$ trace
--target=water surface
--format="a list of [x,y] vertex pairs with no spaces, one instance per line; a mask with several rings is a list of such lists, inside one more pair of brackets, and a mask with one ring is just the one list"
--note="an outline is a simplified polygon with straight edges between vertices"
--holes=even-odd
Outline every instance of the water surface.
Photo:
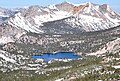
[[42,55],[34,55],[33,53],[32,58],[41,58],[45,60],[43,61],[48,61],[54,59],[63,59],[61,58],[74,59],[79,58],[81,57],[77,55],[73,52],[59,52],[55,53],[51,54],[53,53],[45,53]]

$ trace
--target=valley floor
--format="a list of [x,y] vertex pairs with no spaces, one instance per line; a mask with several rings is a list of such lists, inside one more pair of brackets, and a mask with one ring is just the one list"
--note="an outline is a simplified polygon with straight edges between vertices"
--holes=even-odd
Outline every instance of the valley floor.
[[120,68],[115,68],[115,65],[119,65],[120,57],[120,55],[118,54],[109,54],[106,56],[99,56],[101,57],[93,56],[85,56],[79,59],[74,60],[67,62],[60,62],[56,61],[56,62],[47,63],[46,67],[42,68],[38,70],[16,70],[8,72],[0,72],[0,80],[3,81],[119,81],[120,79]]

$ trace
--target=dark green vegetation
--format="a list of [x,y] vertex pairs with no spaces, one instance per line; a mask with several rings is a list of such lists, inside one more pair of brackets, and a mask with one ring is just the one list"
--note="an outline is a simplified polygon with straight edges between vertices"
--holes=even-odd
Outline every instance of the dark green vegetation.
[[84,55],[88,53],[94,52],[100,49],[101,48],[105,47],[106,43],[110,42],[111,41],[115,40],[115,39],[120,37],[120,27],[115,27],[117,28],[114,28],[107,30],[102,31],[85,33],[73,34],[39,34],[29,33],[24,35],[18,40],[14,43],[10,43],[5,45],[2,47],[0,48],[2,49],[9,52],[14,53],[18,53],[17,51],[21,51],[23,52],[18,52],[21,53],[29,55],[35,53],[40,54],[48,52],[46,53],[52,53],[56,51],[72,51],[76,53],[82,53]]
[[[94,81],[101,80],[106,81],[104,80],[109,81],[115,79],[120,79],[120,69],[114,69],[113,67],[104,65],[105,64],[101,61],[105,61],[103,59],[103,57],[98,57],[90,56],[88,57],[83,57],[83,59],[75,60],[73,60],[69,62],[54,62],[50,64],[45,68],[41,70],[35,71],[19,70],[3,73],[4,72],[0,72],[0,80],[3,81],[53,81],[60,78],[64,78],[65,80],[83,81]],[[48,72],[48,69],[64,67],[65,66],[72,66],[72,67],[65,69],[51,71],[49,70]],[[45,74],[38,74],[41,72],[45,72]],[[74,77],[74,79],[72,80],[71,77]]]

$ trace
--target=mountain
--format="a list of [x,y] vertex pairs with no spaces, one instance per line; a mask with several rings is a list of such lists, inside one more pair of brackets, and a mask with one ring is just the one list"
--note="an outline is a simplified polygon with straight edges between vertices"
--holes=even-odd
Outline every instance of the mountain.
[[[7,21],[8,24],[12,26],[17,28],[21,28],[27,31],[33,32],[36,33],[44,33],[48,32],[49,29],[50,33],[56,32],[61,33],[60,30],[64,31],[62,32],[66,32],[71,31],[72,33],[76,32],[73,30],[78,30],[78,32],[86,32],[97,31],[106,29],[114,27],[119,25],[120,23],[120,15],[114,11],[106,4],[101,5],[95,4],[88,2],[81,4],[77,5],[66,2],[62,2],[64,3],[54,5],[50,5],[46,7],[38,6],[31,6],[27,8],[21,12],[20,12],[16,14]],[[66,27],[66,30],[63,30],[63,25],[65,29]],[[49,25],[46,25],[47,24]],[[56,27],[57,26],[59,27]]]
[[23,9],[16,9],[18,8],[14,9],[10,9],[2,8],[0,6],[0,23],[1,23],[10,17],[14,15],[18,12],[22,10]]
[[1,19],[2,17],[2,22],[0,25],[0,43],[3,44],[10,42],[14,42],[20,38],[18,37],[20,37],[28,32],[36,33],[41,34],[73,34],[85,32],[91,32],[103,30],[115,27],[120,25],[120,14],[112,10],[109,6],[105,4],[101,5],[95,4],[88,2],[81,4],[73,4],[68,2],[64,2],[62,3],[53,5],[49,5],[45,7],[36,5],[32,6],[22,9],[5,9],[1,8],[1,12],[0,13],[2,14]]
[[[13,38],[13,34],[11,33],[14,33],[14,35],[18,32],[14,31],[18,29],[15,28],[10,26],[7,22],[9,19],[19,12],[20,12],[24,9],[20,8],[10,9],[3,8],[0,8],[0,44],[3,43],[11,42],[14,41],[10,38]],[[17,36],[21,34],[19,32],[19,34]],[[20,29],[19,28],[19,30],[20,30]]]

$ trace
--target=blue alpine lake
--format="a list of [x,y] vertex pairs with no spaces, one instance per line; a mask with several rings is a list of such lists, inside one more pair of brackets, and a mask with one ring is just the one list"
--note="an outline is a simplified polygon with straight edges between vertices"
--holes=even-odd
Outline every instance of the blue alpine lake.
[[61,58],[74,59],[79,58],[81,57],[77,55],[73,52],[58,52],[56,53],[45,53],[42,55],[37,55],[33,54],[32,57],[33,58],[40,58],[45,60],[43,61],[48,61],[54,59],[63,59]]

